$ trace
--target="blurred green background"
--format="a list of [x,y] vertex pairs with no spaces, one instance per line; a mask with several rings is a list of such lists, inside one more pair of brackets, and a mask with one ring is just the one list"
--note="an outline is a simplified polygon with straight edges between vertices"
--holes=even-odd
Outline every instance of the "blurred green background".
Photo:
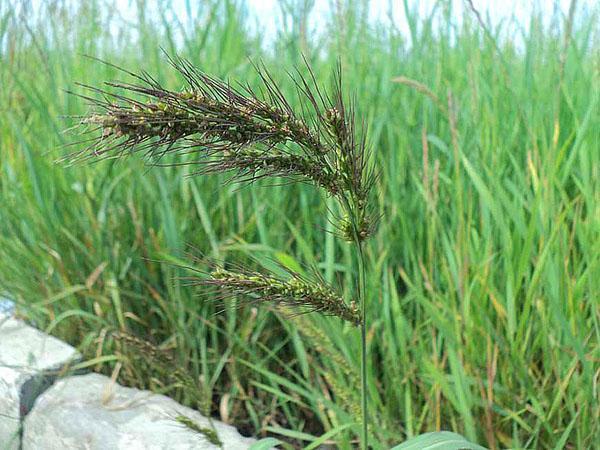
[[[350,249],[328,232],[332,203],[309,186],[224,185],[225,177],[187,178],[189,169],[151,169],[139,157],[70,167],[56,163],[81,137],[67,130],[78,122],[62,116],[86,113],[86,103],[64,91],[79,82],[95,85],[127,76],[82,55],[95,56],[134,71],[144,70],[174,90],[183,82],[167,65],[160,48],[183,55],[209,74],[259,85],[249,59],[262,60],[297,105],[288,73],[307,56],[319,80],[328,85],[337,59],[341,60],[347,92],[354,94],[382,175],[377,185],[381,222],[367,249],[368,264],[370,384],[372,435],[379,449],[425,431],[452,429],[490,448],[592,448],[600,440],[598,391],[600,320],[600,208],[599,7],[586,7],[548,17],[534,12],[525,28],[479,20],[467,6],[459,18],[448,1],[439,1],[429,14],[419,14],[413,2],[401,3],[408,21],[409,37],[389,23],[368,20],[369,1],[334,1],[319,34],[310,33],[311,1],[280,2],[283,25],[267,42],[242,1],[185,2],[194,19],[183,25],[169,2],[129,2],[132,15],[120,15],[120,2],[93,0],[84,2],[40,1],[34,9],[28,2],[0,2],[0,294],[16,299],[21,314],[38,326],[80,347],[90,369],[117,374],[122,383],[161,391],[239,427],[244,434],[278,436],[297,448],[323,436],[340,448],[351,448],[359,433],[358,333],[335,320],[312,315],[290,318],[266,309],[230,308],[217,315],[221,307],[182,282],[187,247],[230,262],[246,255],[320,267],[326,278],[352,297]],[[143,343],[119,338],[114,331],[138,337]],[[176,372],[161,355],[176,359]]]

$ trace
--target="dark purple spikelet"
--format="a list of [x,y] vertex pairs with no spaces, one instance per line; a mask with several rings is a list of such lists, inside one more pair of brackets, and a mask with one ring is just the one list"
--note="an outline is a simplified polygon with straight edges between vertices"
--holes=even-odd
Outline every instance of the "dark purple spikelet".
[[340,221],[339,230],[347,240],[364,240],[372,233],[375,222],[367,207],[375,177],[370,167],[370,156],[364,137],[357,137],[353,103],[347,108],[342,91],[341,71],[338,66],[335,86],[331,96],[321,90],[308,64],[308,77],[302,76],[299,71],[292,79],[303,102],[302,114],[296,113],[266,68],[255,66],[261,82],[260,95],[248,86],[235,88],[228,83],[203,73],[185,59],[167,56],[169,62],[183,77],[187,86],[182,92],[168,90],[146,73],[139,75],[124,71],[135,79],[135,84],[107,82],[107,86],[121,93],[85,86],[89,90],[101,95],[103,100],[83,96],[96,108],[92,113],[82,118],[81,123],[101,132],[85,150],[69,157],[73,160],[90,157],[119,157],[134,152],[141,152],[157,165],[168,153],[182,158],[166,165],[199,165],[193,174],[229,172],[235,181],[252,182],[265,177],[281,177],[314,184],[340,200],[347,216]]

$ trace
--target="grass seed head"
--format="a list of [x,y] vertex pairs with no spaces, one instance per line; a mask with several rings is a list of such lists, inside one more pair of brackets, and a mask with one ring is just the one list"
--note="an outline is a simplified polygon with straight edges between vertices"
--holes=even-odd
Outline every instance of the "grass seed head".
[[295,273],[291,273],[287,280],[274,275],[255,272],[233,271],[218,268],[209,273],[208,277],[197,281],[201,285],[218,288],[228,296],[236,297],[241,296],[252,301],[267,302],[280,306],[286,306],[294,308],[299,308],[305,312],[318,312],[325,315],[338,317],[355,325],[359,325],[361,320],[358,308],[354,302],[348,305],[333,289],[323,282],[309,280]]
[[[342,236],[365,240],[375,226],[368,211],[370,193],[374,178],[370,165],[370,156],[364,137],[359,137],[355,125],[354,104],[346,105],[342,91],[341,68],[336,71],[335,85],[331,95],[320,88],[311,69],[307,63],[308,77],[299,73],[293,79],[303,105],[301,114],[296,112],[266,69],[255,66],[262,84],[259,96],[249,87],[234,88],[230,83],[216,79],[200,71],[185,59],[167,56],[169,62],[183,77],[187,85],[182,92],[168,90],[148,74],[139,75],[124,71],[135,79],[135,84],[110,82],[105,84],[112,90],[84,86],[93,92],[102,96],[102,100],[84,96],[95,107],[93,112],[82,119],[81,124],[102,132],[85,150],[70,158],[93,156],[120,157],[132,152],[142,152],[152,161],[160,161],[162,165],[200,165],[192,174],[229,172],[235,181],[253,182],[266,177],[280,177],[313,184],[339,199],[347,215],[354,218],[351,233],[347,232],[345,222],[340,225]],[[179,157],[178,162],[164,163],[164,156],[170,154]]]

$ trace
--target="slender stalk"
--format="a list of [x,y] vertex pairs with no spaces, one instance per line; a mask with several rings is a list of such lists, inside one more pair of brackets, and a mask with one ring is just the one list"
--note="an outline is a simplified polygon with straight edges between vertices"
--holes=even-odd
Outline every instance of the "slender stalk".
[[362,317],[361,318],[361,405],[363,422],[362,425],[362,443],[361,447],[366,450],[368,449],[368,419],[367,364],[367,338],[366,303],[365,286],[366,280],[365,265],[363,249],[363,243],[357,239],[355,243],[358,267],[357,290]]
[[361,235],[363,220],[360,210],[357,206],[356,202],[346,196],[342,196],[341,202],[345,209],[349,214],[351,243],[354,244],[358,275],[356,279],[356,288],[357,300],[360,307],[361,321],[360,325],[361,329],[361,398],[362,430],[361,449],[365,450],[369,450],[368,439],[368,386],[367,363],[367,318],[366,279],[366,267],[364,253],[364,236]]

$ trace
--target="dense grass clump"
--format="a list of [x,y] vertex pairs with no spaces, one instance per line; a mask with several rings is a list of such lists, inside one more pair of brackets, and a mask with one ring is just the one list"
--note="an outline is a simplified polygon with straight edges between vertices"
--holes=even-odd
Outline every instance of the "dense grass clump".
[[[157,170],[134,158],[66,168],[54,161],[87,145],[64,149],[73,139],[62,132],[77,121],[58,117],[86,115],[82,102],[60,89],[81,82],[91,86],[122,78],[115,68],[80,56],[87,54],[154,77],[165,88],[181,93],[183,79],[165,66],[161,46],[217,77],[247,80],[251,90],[264,82],[246,57],[263,61],[293,104],[296,87],[283,68],[304,67],[300,54],[306,54],[318,84],[331,85],[330,68],[341,61],[346,86],[355,92],[358,117],[365,117],[369,142],[381,171],[374,187],[380,200],[374,215],[382,219],[364,249],[371,268],[367,276],[370,413],[373,437],[383,447],[424,431],[452,429],[491,448],[591,448],[600,437],[597,392],[600,279],[599,161],[600,121],[598,9],[580,8],[547,22],[534,14],[526,31],[507,24],[493,29],[469,12],[459,23],[453,20],[449,2],[440,2],[431,17],[417,17],[407,9],[411,36],[407,39],[391,26],[364,21],[362,4],[349,3],[332,13],[324,35],[309,40],[303,8],[293,11],[270,50],[254,35],[238,2],[218,2],[194,13],[194,26],[181,25],[165,5],[161,22],[140,2],[135,22],[121,20],[108,0],[69,5],[44,1],[38,13],[0,4],[0,294],[16,298],[23,316],[82,348],[92,369],[117,374],[125,384],[161,390],[256,435],[273,434],[301,446],[321,437],[349,449],[360,431],[350,426],[360,412],[359,348],[351,323],[301,315],[290,321],[265,309],[223,308],[207,297],[205,287],[187,286],[184,256],[187,244],[222,262],[246,257],[250,265],[276,272],[283,266],[304,281],[305,267],[317,267],[326,282],[345,287],[344,298],[353,298],[351,251],[335,239],[334,223],[344,214],[332,201],[325,205],[311,186],[262,187],[264,180],[242,191],[225,176],[190,178],[194,165]],[[325,118],[335,127],[335,110]]]

